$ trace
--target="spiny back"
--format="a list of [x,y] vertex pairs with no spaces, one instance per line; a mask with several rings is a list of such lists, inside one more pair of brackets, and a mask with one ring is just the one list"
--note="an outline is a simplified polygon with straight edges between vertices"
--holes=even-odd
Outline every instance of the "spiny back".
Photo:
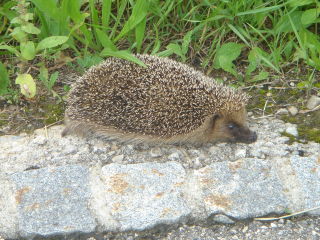
[[135,55],[146,64],[147,69],[126,60],[114,58],[109,58],[101,64],[92,68],[75,83],[70,93],[66,113],[67,119],[88,122],[117,129],[123,132],[162,137],[169,137],[188,133],[199,127],[204,121],[207,116],[219,113],[227,113],[238,110],[244,107],[248,99],[247,95],[234,89],[224,86],[186,65],[169,59],[146,55]]

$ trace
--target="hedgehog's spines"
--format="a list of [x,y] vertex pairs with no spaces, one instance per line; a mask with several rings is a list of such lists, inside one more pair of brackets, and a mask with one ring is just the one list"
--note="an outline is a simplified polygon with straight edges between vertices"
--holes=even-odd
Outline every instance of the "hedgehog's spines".
[[66,114],[67,120],[93,124],[100,126],[108,126],[113,129],[130,134],[139,134],[143,136],[147,136],[171,138],[180,135],[186,134],[196,130],[206,121],[207,117],[218,113],[223,114],[230,114],[245,107],[249,96],[237,90],[223,85],[204,75],[200,72],[184,64],[165,58],[139,54],[135,56],[143,61],[148,67],[144,68],[126,60],[114,58],[109,58],[97,66],[93,67],[82,77],[77,80],[70,92]]

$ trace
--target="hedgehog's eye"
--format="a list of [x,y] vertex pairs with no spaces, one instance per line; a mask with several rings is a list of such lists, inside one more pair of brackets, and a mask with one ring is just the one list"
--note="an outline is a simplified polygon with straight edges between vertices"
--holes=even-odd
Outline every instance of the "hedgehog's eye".
[[230,122],[227,126],[229,130],[230,129],[231,130],[235,128],[235,124],[231,123]]

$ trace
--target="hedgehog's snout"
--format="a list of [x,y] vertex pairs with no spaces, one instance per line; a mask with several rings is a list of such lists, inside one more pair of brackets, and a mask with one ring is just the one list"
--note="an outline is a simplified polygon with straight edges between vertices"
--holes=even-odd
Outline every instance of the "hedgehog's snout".
[[256,132],[252,131],[250,131],[250,133],[248,137],[248,143],[252,143],[256,141],[257,140],[257,136]]
[[256,132],[249,130],[251,129],[246,128],[241,131],[241,132],[237,137],[236,135],[236,140],[240,142],[247,143],[252,143],[256,141],[257,140],[257,136]]
[[240,124],[233,123],[229,123],[227,126],[230,133],[233,137],[233,141],[247,143],[252,143],[256,141],[257,140],[257,136],[256,132],[250,130],[248,127],[239,125]]

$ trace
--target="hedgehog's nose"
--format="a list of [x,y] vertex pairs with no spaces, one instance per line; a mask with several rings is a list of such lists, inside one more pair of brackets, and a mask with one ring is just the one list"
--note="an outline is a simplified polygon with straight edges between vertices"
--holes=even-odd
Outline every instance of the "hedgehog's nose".
[[256,132],[253,132],[253,130],[248,138],[248,142],[251,143],[255,142],[257,140],[257,136]]

